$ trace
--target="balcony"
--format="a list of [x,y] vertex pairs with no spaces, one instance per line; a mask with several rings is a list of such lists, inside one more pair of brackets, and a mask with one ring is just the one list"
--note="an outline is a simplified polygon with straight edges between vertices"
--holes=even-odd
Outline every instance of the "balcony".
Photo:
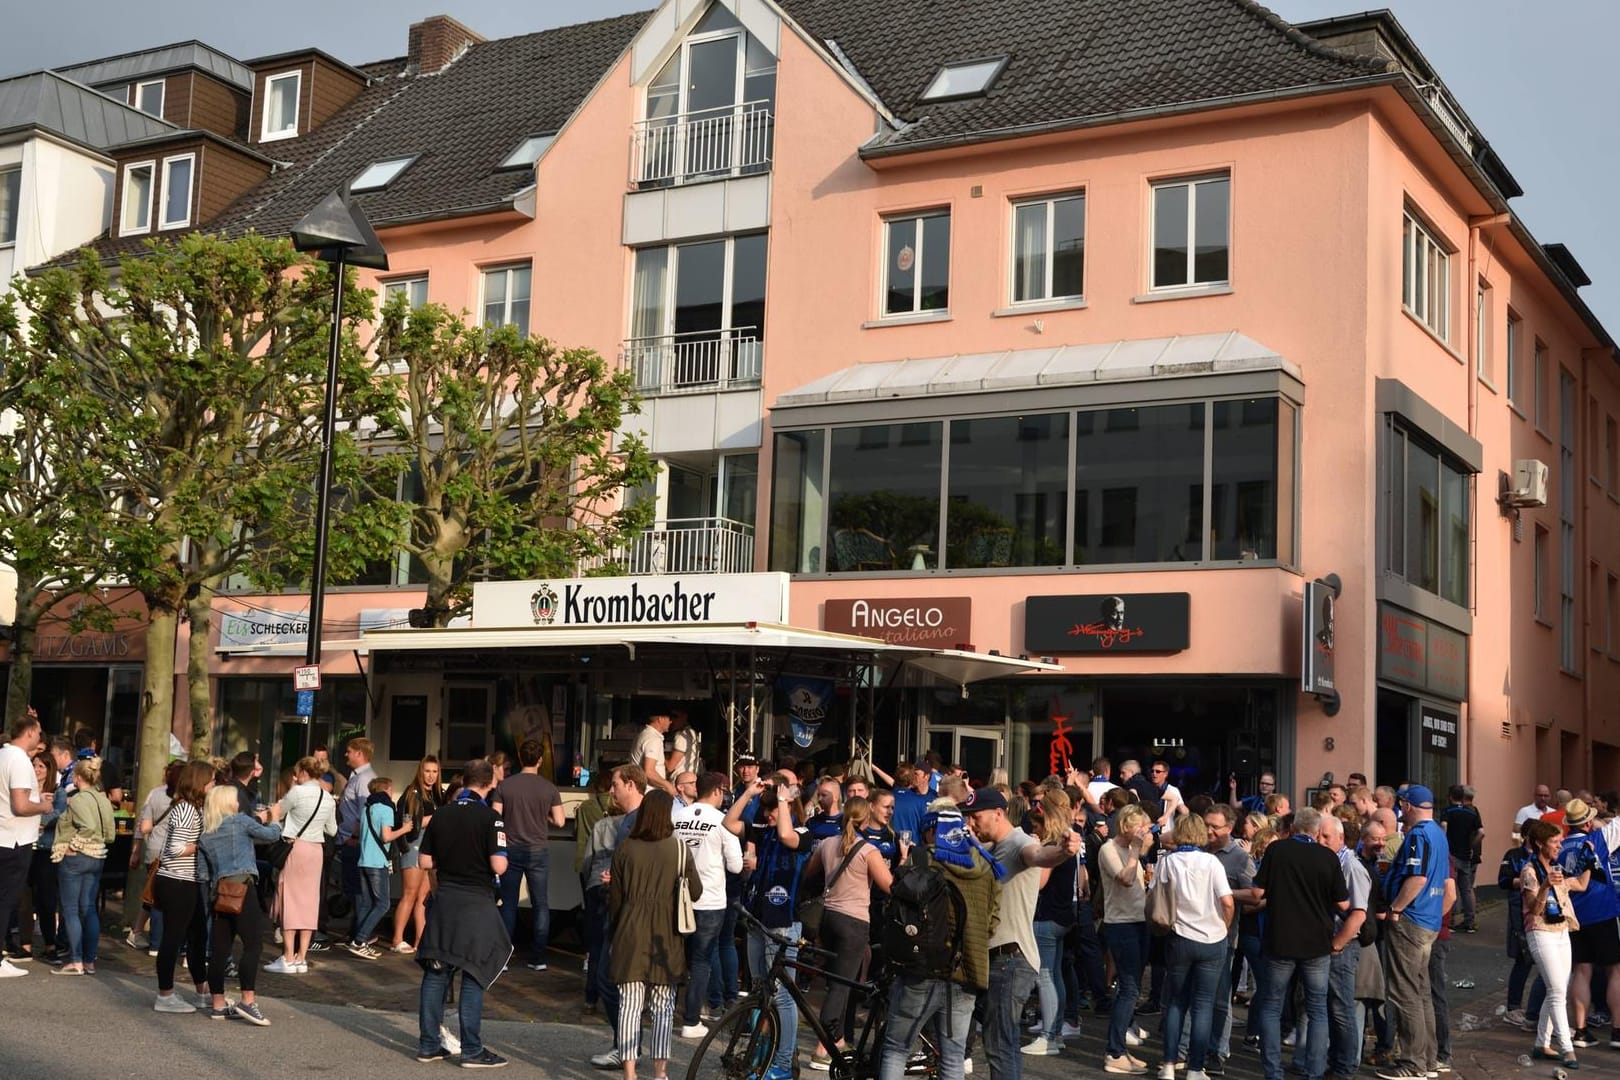
[[762,369],[762,347],[757,326],[724,330],[709,330],[662,336],[630,339],[624,342],[620,360],[634,375],[637,391],[644,396],[661,396],[759,387]]
[[580,569],[587,570],[616,564],[628,575],[750,573],[754,568],[754,528],[750,525],[724,518],[693,518],[657,522],[626,546]]
[[769,101],[756,101],[736,105],[644,120],[634,125],[630,182],[639,190],[769,173],[771,167],[774,120]]

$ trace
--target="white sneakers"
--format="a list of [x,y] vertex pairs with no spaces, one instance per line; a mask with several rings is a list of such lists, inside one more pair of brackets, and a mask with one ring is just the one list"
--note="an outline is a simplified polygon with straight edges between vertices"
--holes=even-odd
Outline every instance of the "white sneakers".
[[1173,1062],[1166,1061],[1160,1067],[1158,1074],[1158,1080],[1176,1080],[1175,1071],[1175,1066]]
[[308,967],[307,962],[289,961],[284,956],[276,958],[273,962],[264,966],[263,970],[270,973],[293,975],[307,973]]
[[1054,1038],[1050,1039],[1045,1036],[1039,1036],[1031,1042],[1021,1047],[1021,1053],[1033,1056],[1055,1056],[1061,1053],[1065,1047],[1062,1038]]
[[154,1011],[161,1013],[183,1014],[196,1012],[196,1006],[176,992],[168,995],[159,994],[154,1000]]
[[26,976],[29,972],[25,969],[12,964],[9,960],[0,957],[0,978],[12,978]]
[[450,1032],[445,1026],[441,1025],[439,1033],[441,1046],[452,1055],[459,1055],[461,1051],[461,1041],[458,1036]]
[[679,1036],[684,1039],[700,1039],[706,1036],[709,1032],[709,1028],[699,1022],[698,1024],[682,1025],[679,1030]]

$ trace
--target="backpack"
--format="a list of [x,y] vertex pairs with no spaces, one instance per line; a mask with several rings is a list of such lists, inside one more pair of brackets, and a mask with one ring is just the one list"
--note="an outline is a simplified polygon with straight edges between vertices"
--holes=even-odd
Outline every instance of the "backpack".
[[910,977],[948,979],[957,971],[962,957],[967,911],[961,894],[938,862],[919,853],[923,861],[902,871],[895,877],[888,900],[881,936],[883,955],[895,971]]

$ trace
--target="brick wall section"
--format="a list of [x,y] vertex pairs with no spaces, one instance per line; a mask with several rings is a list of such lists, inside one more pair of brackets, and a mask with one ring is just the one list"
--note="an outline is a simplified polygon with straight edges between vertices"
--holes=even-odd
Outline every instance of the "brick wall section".
[[447,15],[435,15],[413,25],[409,28],[408,45],[408,62],[410,67],[418,73],[426,74],[438,72],[459,56],[466,47],[484,41],[483,37]]

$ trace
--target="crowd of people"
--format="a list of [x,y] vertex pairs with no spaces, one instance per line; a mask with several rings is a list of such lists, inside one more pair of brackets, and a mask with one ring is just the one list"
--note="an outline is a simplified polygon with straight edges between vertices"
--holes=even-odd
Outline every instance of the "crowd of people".
[[[1297,809],[1266,772],[1248,793],[1182,794],[1164,762],[1108,761],[1012,786],[1001,774],[975,789],[962,771],[930,755],[887,772],[864,761],[833,767],[739,755],[732,775],[704,769],[696,740],[668,742],[672,719],[658,715],[635,737],[631,761],[599,772],[575,815],[575,866],[583,892],[584,1002],[614,1024],[615,1044],[590,1062],[633,1080],[643,1059],[662,1080],[676,1039],[697,1040],[786,951],[809,936],[834,979],[816,989],[826,1036],[807,1056],[810,1070],[829,1070],[858,1031],[859,1003],[847,981],[890,978],[879,1073],[899,1080],[927,1029],[946,1080],[965,1076],[978,1052],[994,1080],[1018,1080],[1024,1057],[1066,1055],[1088,1012],[1097,1019],[1106,1073],[1200,1080],[1223,1075],[1235,1049],[1257,1051],[1266,1080],[1282,1080],[1286,1053],[1306,1080],[1346,1080],[1368,1065],[1384,1080],[1433,1080],[1451,1069],[1446,960],[1451,935],[1474,933],[1485,830],[1468,786],[1452,786],[1443,804],[1422,784],[1370,788],[1362,775],[1314,789]],[[506,1063],[480,1040],[483,997],[514,961],[513,940],[528,938],[527,968],[548,970],[550,838],[567,820],[538,742],[445,769],[427,756],[405,786],[376,774],[369,740],[353,738],[338,770],[322,748],[297,762],[267,799],[258,758],[173,762],[138,808],[129,888],[145,885],[141,917],[124,940],[155,958],[155,1011],[270,1024],[255,995],[258,973],[306,975],[310,956],[340,942],[357,961],[411,954],[421,967],[418,1059],[492,1068]],[[1532,1055],[1571,1068],[1620,1006],[1620,825],[1614,796],[1540,788],[1520,813],[1496,882],[1508,900],[1508,1020],[1534,1031]],[[14,928],[0,978],[27,974],[36,924],[50,971],[71,976],[97,971],[99,878],[116,829],[95,747],[46,738],[32,715],[15,723],[0,754],[0,926]],[[789,1080],[799,1057],[797,1002],[780,986],[771,1002],[781,1036],[759,1080]],[[459,1037],[443,1023],[449,999],[457,1002]],[[261,966],[261,952],[272,935],[282,952]],[[192,994],[174,984],[183,957]]]

